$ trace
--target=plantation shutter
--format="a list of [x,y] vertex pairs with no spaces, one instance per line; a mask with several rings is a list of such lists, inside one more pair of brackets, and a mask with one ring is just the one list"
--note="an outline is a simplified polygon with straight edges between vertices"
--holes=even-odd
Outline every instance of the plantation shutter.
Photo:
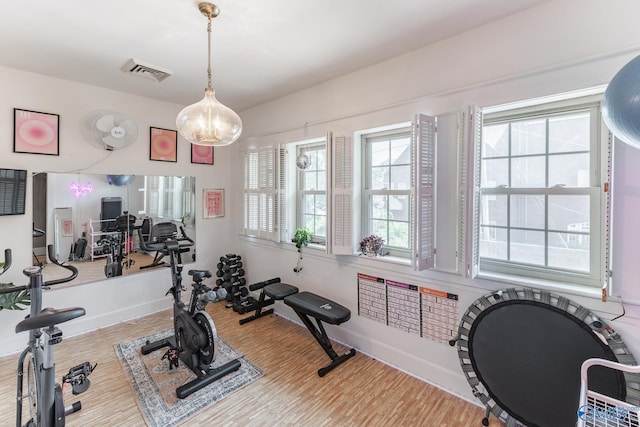
[[279,241],[287,241],[287,222],[286,189],[286,149],[284,145],[281,145],[278,149],[278,164],[277,173],[278,183],[277,188],[276,220],[278,224],[278,228],[277,233]]
[[462,112],[458,112],[436,116],[435,183],[434,182],[436,200],[435,205],[434,239],[435,257],[435,264],[434,268],[440,271],[456,274],[463,274],[464,268],[458,263],[464,251],[464,242],[461,243],[460,238],[462,224],[461,217],[459,195],[460,180],[461,176],[459,169],[460,158],[465,157],[460,155],[463,141],[461,127],[463,116]]
[[466,125],[467,131],[467,142],[466,187],[465,240],[466,244],[464,257],[466,265],[465,272],[465,277],[469,277],[473,278],[478,274],[479,264],[479,232],[480,210],[480,184],[481,150],[482,122],[482,112],[477,106],[468,106]]
[[244,158],[244,235],[257,236],[259,227],[259,199],[258,176],[258,151],[250,151],[245,153]]
[[332,208],[331,245],[333,254],[342,255],[353,255],[354,251],[353,242],[353,147],[352,138],[347,136],[339,136],[332,139],[331,145],[332,167],[331,194]]
[[331,148],[332,134],[331,132],[327,132],[325,140],[325,149],[326,175],[325,179],[326,185],[325,184],[326,194],[326,215],[327,213],[326,222],[326,232],[325,253],[329,254],[332,253],[332,229],[333,231],[332,222],[333,215],[332,214],[332,172],[333,169]]
[[434,117],[419,114],[416,117],[413,129],[414,148],[416,146],[415,201],[415,217],[416,237],[414,270],[423,270],[433,268],[434,264],[434,233],[435,211],[435,141],[436,123]]
[[248,151],[245,156],[245,175],[244,179],[245,205],[245,234],[270,240],[279,241],[277,211],[277,205],[278,191],[276,173],[276,150],[272,147],[266,147],[255,151]]
[[260,203],[259,232],[258,237],[270,240],[279,241],[277,229],[276,209],[277,191],[276,164],[276,150],[272,147],[266,147],[259,150],[259,156],[258,160],[259,166],[258,175],[259,179],[260,199]]

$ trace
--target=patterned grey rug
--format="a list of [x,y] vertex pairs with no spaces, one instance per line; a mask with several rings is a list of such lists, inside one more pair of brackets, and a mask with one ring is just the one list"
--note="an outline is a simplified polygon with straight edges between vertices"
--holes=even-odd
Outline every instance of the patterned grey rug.
[[213,365],[219,366],[234,359],[241,359],[241,368],[225,376],[184,399],[178,399],[175,391],[177,387],[197,377],[180,361],[179,368],[170,370],[168,360],[162,358],[167,349],[163,348],[146,355],[141,355],[140,348],[148,341],[152,342],[172,335],[172,329],[116,345],[115,351],[137,397],[139,407],[148,426],[153,427],[165,427],[176,426],[190,418],[202,409],[255,380],[262,375],[262,371],[245,358],[218,336],[217,343],[217,355]]

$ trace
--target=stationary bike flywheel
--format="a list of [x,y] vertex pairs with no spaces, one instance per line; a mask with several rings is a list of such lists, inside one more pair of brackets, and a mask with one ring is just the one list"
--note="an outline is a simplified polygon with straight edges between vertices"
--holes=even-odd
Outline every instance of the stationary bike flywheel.
[[199,360],[202,365],[210,365],[215,360],[216,352],[215,340],[217,339],[217,332],[213,321],[207,312],[203,311],[198,311],[193,315],[193,319],[207,337],[207,342],[199,348]]

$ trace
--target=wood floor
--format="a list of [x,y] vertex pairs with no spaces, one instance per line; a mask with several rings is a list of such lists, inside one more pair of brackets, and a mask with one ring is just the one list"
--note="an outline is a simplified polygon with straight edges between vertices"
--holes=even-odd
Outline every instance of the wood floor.
[[[241,316],[217,302],[207,308],[215,323],[219,335],[264,371],[261,378],[209,407],[186,422],[185,426],[431,426],[481,426],[482,409],[360,353],[322,378],[316,374],[317,369],[327,364],[329,359],[305,328],[276,315],[268,316],[242,326],[237,323]],[[69,368],[85,361],[99,364],[90,378],[91,388],[81,396],[72,396],[69,389],[66,398],[67,405],[80,398],[83,410],[66,418],[69,426],[145,426],[128,382],[114,351],[115,344],[171,327],[171,311],[164,311],[76,337],[66,339],[56,347],[57,373],[58,381]],[[13,425],[15,411],[15,372],[17,355],[0,358],[0,426]],[[338,354],[345,349],[336,343]],[[491,426],[500,425],[494,417]]]

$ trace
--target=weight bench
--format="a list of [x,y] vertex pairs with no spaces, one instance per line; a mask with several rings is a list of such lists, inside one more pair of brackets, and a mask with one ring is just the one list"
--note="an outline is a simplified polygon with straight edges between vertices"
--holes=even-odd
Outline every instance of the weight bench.
[[244,324],[270,314],[274,312],[273,308],[268,309],[263,311],[263,308],[274,304],[276,300],[281,300],[290,295],[297,293],[298,289],[297,287],[280,282],[280,278],[274,278],[269,280],[253,284],[249,286],[249,290],[254,291],[260,289],[262,289],[258,300],[256,309],[254,314],[245,318],[239,320],[240,325]]
[[[357,351],[353,348],[342,355],[338,355],[333,348],[330,340],[323,326],[322,322],[338,325],[347,321],[350,319],[350,310],[333,301],[309,292],[302,292],[289,295],[284,298],[284,303],[293,309],[326,353],[331,358],[331,362],[326,366],[317,371],[319,376],[322,377],[327,373],[348,359],[354,356]],[[310,316],[316,320],[317,328],[311,320]]]

